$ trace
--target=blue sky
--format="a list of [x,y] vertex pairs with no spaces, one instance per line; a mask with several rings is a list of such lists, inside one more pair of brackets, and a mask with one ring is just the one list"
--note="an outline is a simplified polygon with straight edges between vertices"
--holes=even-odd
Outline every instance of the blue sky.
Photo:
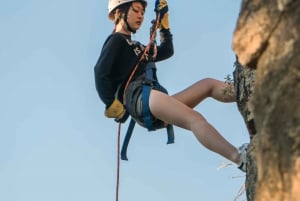
[[[59,0],[0,0],[0,89],[1,93],[0,106],[0,201],[108,201],[115,200],[116,169],[116,145],[117,125],[113,120],[103,117],[104,105],[99,99],[94,86],[93,68],[99,55],[103,42],[113,29],[113,24],[107,19],[107,1],[88,0],[84,1]],[[233,201],[246,177],[233,165],[218,171],[219,164],[228,163],[224,158],[209,151],[199,144],[191,132],[175,127],[176,143],[172,145],[166,145],[166,135],[165,130],[150,133],[140,127],[136,127],[128,152],[129,162],[121,161],[120,201]],[[169,0],[170,18],[171,29],[174,37],[175,54],[171,59],[158,63],[160,81],[172,94],[181,90],[200,79],[211,77],[222,80],[233,72],[234,54],[231,47],[232,37],[241,2],[232,0],[220,1],[216,0],[206,1],[199,0],[183,1]],[[246,129],[235,103],[224,104],[208,98],[195,109],[200,112],[236,147],[249,140]],[[142,29],[132,38],[147,44],[150,22],[154,15],[153,9],[154,1],[150,1]],[[127,123],[121,127],[123,136],[127,127]]]

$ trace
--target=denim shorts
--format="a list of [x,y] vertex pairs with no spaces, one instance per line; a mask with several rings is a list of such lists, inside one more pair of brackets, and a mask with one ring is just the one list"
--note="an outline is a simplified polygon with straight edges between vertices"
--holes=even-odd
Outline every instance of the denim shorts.
[[[126,102],[126,109],[134,120],[139,124],[144,127],[146,127],[144,122],[143,113],[143,106],[142,93],[144,84],[143,83],[143,79],[139,79],[131,82],[128,87],[125,94]],[[164,122],[156,118],[150,113],[152,121],[152,125],[154,130],[161,128],[163,128],[167,125]],[[157,90],[167,93],[167,92],[162,86],[158,85],[152,89]],[[146,101],[150,101],[148,96]]]

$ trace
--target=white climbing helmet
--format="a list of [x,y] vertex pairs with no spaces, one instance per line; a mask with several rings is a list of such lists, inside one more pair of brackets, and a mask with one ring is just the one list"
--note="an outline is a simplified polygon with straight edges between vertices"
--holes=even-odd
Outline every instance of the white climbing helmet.
[[118,7],[121,5],[126,4],[124,3],[135,2],[141,2],[146,8],[147,4],[147,1],[145,0],[109,0],[108,5],[108,15],[109,19],[114,20],[113,11]]

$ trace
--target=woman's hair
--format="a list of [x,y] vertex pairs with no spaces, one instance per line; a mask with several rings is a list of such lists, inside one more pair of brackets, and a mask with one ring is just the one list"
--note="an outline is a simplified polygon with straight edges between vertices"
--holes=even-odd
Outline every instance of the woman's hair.
[[121,15],[117,17],[114,21],[115,25],[117,25],[120,21],[123,18],[126,22],[127,15],[130,7],[132,3],[130,2],[131,3],[126,3],[121,5],[114,10],[113,12],[116,12],[116,10],[119,10],[121,14]]

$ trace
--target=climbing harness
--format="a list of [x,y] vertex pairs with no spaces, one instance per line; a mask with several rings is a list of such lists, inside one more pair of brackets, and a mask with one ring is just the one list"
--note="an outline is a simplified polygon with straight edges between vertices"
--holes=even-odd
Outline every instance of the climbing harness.
[[127,155],[127,147],[133,131],[136,122],[143,127],[147,128],[149,132],[150,131],[154,131],[158,129],[166,127],[167,129],[168,139],[167,144],[174,143],[174,131],[172,125],[167,125],[162,121],[153,117],[150,111],[149,104],[149,98],[151,89],[157,90],[167,94],[167,90],[158,83],[156,76],[156,68],[154,62],[150,62],[146,65],[144,74],[136,81],[129,86],[127,91],[126,98],[131,97],[129,98],[134,100],[132,102],[137,106],[131,107],[132,103],[127,103],[126,109],[132,114],[132,117],[126,134],[123,143],[121,154],[121,160],[128,160]]
[[[164,123],[159,120],[154,121],[150,111],[149,104],[149,98],[151,89],[153,88],[162,92],[167,93],[167,90],[161,86],[158,82],[156,78],[156,68],[153,62],[149,62],[146,67],[145,72],[144,79],[142,85],[142,94],[141,98],[142,106],[143,119],[143,123],[138,121],[140,125],[148,129],[148,131],[153,131],[160,128],[165,127],[156,123],[159,122]],[[154,49],[153,54],[154,59],[157,53],[155,37],[156,37],[156,32],[158,28],[160,17],[158,13],[155,21],[152,21],[153,25],[150,30],[150,40],[144,51],[142,55],[133,69],[125,86],[123,97],[123,103],[126,104],[126,100],[125,93],[128,88],[131,81],[138,67],[146,55],[150,50],[151,46]],[[128,160],[127,154],[127,150],[130,139],[137,120],[133,118],[131,118],[125,137],[123,143],[121,153],[121,160]],[[167,138],[168,136],[167,144],[171,144],[174,143],[174,130],[171,124],[166,125],[167,131]]]
[[[157,127],[153,121],[149,106],[149,97],[151,89],[154,88],[165,93],[167,93],[166,89],[161,86],[154,77],[155,71],[155,65],[150,65],[146,67],[145,75],[145,79],[143,83],[142,94],[142,110],[143,115],[144,125],[150,132],[162,127]],[[119,191],[120,169],[120,159],[124,160],[128,160],[127,155],[127,150],[130,139],[134,128],[136,123],[135,119],[131,118],[125,137],[123,143],[121,153],[120,149],[121,122],[119,122],[118,132],[117,155],[117,173],[116,196],[116,201],[118,201],[119,197]],[[150,33],[150,40],[133,69],[127,81],[124,89],[123,98],[123,104],[126,105],[126,100],[125,93],[128,88],[130,83],[138,68],[143,59],[146,57],[149,52],[151,47],[154,45],[154,49],[153,56],[156,56],[157,53],[155,37],[156,37],[156,32],[159,26],[160,16],[159,12],[156,16],[155,22],[154,20],[152,25]],[[174,131],[173,126],[169,124],[166,126],[167,130],[167,134],[168,138],[167,143],[168,144],[174,143]]]

